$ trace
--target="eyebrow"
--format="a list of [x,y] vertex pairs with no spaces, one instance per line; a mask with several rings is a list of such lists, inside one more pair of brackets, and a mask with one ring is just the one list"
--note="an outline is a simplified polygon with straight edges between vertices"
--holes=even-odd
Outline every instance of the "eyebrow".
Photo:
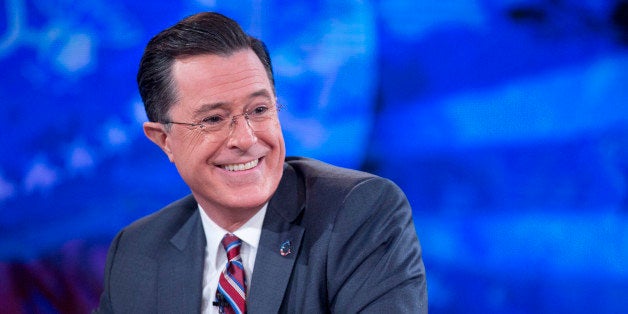
[[270,99],[272,98],[270,94],[266,89],[262,89],[249,95],[249,99],[251,99],[259,97],[265,97]]
[[228,102],[216,102],[218,103],[214,103],[204,104],[202,105],[198,108],[193,111],[193,117],[197,117],[206,113],[212,110],[223,108],[228,106]]
[[[215,103],[210,103],[201,105],[201,106],[192,112],[195,117],[203,114],[209,111],[227,107],[232,103],[228,102],[217,102]],[[262,97],[268,98],[270,100],[272,99],[271,95],[266,89],[262,89],[252,93],[248,97],[249,101],[255,98]]]

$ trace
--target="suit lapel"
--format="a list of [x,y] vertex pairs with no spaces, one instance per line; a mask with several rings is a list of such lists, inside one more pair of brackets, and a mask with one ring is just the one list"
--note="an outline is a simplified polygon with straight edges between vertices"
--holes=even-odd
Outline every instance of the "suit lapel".
[[158,308],[160,312],[167,313],[177,312],[182,313],[199,313],[202,300],[202,287],[203,269],[206,241],[199,214],[194,204],[191,214],[181,227],[164,247],[164,254],[160,254],[158,285]]
[[284,174],[277,190],[270,202],[263,225],[250,289],[247,299],[247,311],[251,313],[275,313],[279,311],[301,244],[303,235],[305,229],[295,223],[302,211],[304,202],[302,182],[292,168],[286,164],[284,168]]

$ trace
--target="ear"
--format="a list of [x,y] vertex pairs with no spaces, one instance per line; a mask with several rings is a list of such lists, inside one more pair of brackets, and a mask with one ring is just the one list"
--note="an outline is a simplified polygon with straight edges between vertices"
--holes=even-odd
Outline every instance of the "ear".
[[168,138],[169,134],[166,130],[164,125],[160,123],[156,122],[145,122],[143,125],[143,130],[148,139],[149,139],[162,149],[172,163],[174,161]]

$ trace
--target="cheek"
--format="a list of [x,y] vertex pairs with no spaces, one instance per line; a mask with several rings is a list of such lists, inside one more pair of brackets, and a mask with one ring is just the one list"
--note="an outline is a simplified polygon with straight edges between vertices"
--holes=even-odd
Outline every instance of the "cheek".
[[268,139],[272,141],[274,145],[278,147],[281,151],[285,151],[285,147],[282,130],[280,125],[277,121],[276,124],[268,133]]
[[280,152],[280,156],[282,160],[282,163],[285,156],[285,144],[282,131],[280,128],[277,132],[277,139],[279,147]]
[[180,163],[183,165],[193,165],[200,160],[205,160],[209,154],[216,150],[215,149],[216,143],[207,143],[204,136],[198,132],[187,132],[181,136],[177,141],[177,145],[173,151],[175,162]]

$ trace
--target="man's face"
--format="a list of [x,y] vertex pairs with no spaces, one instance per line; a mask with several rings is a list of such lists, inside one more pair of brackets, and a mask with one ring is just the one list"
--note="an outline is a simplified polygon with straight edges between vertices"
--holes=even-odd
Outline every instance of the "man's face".
[[[150,121],[145,124],[145,133],[165,151],[200,204],[208,212],[222,212],[230,210],[256,210],[269,200],[276,189],[282,176],[285,151],[283,136],[277,115],[273,113],[264,130],[253,131],[242,115],[237,118],[223,138],[216,139],[197,128],[178,124],[170,124],[170,130]],[[217,114],[229,118],[252,110],[260,106],[276,107],[275,96],[265,69],[254,52],[249,49],[239,51],[227,57],[215,55],[201,55],[182,58],[175,61],[172,69],[177,99],[168,113],[171,121],[191,123],[198,123]],[[160,126],[164,132],[155,131]]]

